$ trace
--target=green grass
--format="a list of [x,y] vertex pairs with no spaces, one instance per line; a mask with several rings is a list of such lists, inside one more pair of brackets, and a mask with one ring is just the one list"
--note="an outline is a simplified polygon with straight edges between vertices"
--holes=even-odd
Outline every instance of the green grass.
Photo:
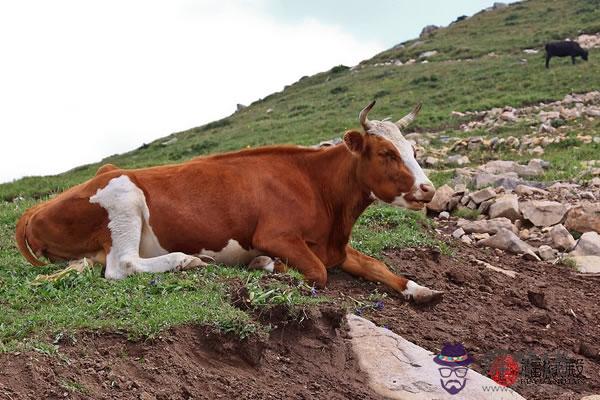
[[[548,41],[562,40],[568,37],[574,38],[582,32],[593,33],[600,31],[600,0],[533,0],[515,3],[506,8],[492,12],[479,13],[467,19],[437,31],[426,38],[408,41],[403,49],[393,49],[380,53],[368,63],[380,62],[392,59],[399,59],[404,62],[426,51],[436,50],[440,52],[429,60],[467,59],[481,57],[491,52],[498,54],[522,55],[522,49],[529,48],[543,49],[543,45]],[[417,41],[423,43],[415,45]]]
[[452,215],[458,218],[462,218],[471,220],[475,220],[481,213],[477,209],[461,208],[460,209],[453,210]]
[[72,380],[66,379],[62,379],[60,382],[60,386],[64,389],[70,391],[68,392],[76,393],[84,395],[88,395],[89,394],[89,390],[82,384]]
[[427,230],[432,228],[432,222],[424,214],[386,206],[372,206],[366,210],[359,220],[353,231],[351,242],[352,246],[366,254],[377,257],[386,249],[393,248],[429,246],[430,247],[437,247],[446,252],[448,251],[444,243],[434,238],[432,233]]
[[[35,203],[35,199],[14,202],[0,202],[0,352],[22,349],[32,350],[48,355],[55,355],[58,347],[50,343],[57,337],[74,335],[79,329],[123,332],[133,339],[152,337],[172,326],[191,323],[209,326],[220,331],[233,333],[241,337],[266,333],[269,328],[257,320],[251,310],[243,310],[231,304],[229,283],[233,279],[243,282],[250,294],[251,306],[256,311],[283,304],[290,310],[290,315],[301,315],[303,309],[329,299],[311,296],[310,288],[300,280],[301,275],[294,271],[289,272],[294,283],[265,280],[262,272],[230,267],[214,266],[194,271],[159,274],[138,274],[117,282],[105,280],[101,276],[101,268],[97,266],[81,274],[73,273],[60,281],[37,284],[33,282],[37,274],[46,274],[63,268],[65,264],[31,267],[18,252],[13,239],[16,220],[25,209]],[[385,206],[375,206],[368,210],[355,229],[356,246],[377,257],[384,248],[414,245],[434,246],[439,245],[423,227],[430,226],[426,219],[418,214]],[[386,225],[386,232],[382,231],[377,221]]]

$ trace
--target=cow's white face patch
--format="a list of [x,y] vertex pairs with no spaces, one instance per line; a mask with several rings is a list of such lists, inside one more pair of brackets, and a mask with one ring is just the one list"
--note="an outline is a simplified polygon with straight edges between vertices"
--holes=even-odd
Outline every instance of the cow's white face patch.
[[213,257],[216,263],[224,264],[230,266],[243,265],[247,265],[255,258],[261,254],[260,252],[254,249],[245,250],[235,239],[230,239],[225,247],[219,251],[203,250],[199,254]]
[[[397,125],[389,121],[384,121],[370,120],[367,133],[377,135],[390,141],[398,151],[403,162],[414,178],[414,188],[419,188],[423,185],[429,185],[433,186],[431,182],[415,159],[414,150],[411,144],[402,134]],[[392,204],[401,207],[410,208],[410,204],[404,199],[403,194],[395,198]]]

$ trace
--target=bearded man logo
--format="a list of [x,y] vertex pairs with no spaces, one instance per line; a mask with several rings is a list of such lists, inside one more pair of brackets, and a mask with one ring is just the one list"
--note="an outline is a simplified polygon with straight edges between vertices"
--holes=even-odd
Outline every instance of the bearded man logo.
[[444,345],[440,354],[434,357],[433,361],[440,366],[438,369],[441,377],[440,381],[441,385],[449,394],[454,395],[458,393],[465,387],[467,380],[466,376],[468,372],[468,365],[472,363],[473,359],[466,351],[463,345],[459,343],[455,344],[447,344]]

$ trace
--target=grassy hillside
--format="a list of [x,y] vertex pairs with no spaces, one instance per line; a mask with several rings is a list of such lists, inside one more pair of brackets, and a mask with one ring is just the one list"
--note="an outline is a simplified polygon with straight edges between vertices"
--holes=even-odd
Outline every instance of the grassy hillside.
[[481,12],[465,20],[452,24],[449,28],[437,30],[424,40],[416,39],[406,42],[404,48],[385,51],[366,62],[371,63],[392,59],[398,59],[404,62],[411,58],[416,58],[424,51],[436,50],[440,53],[430,60],[464,59],[481,57],[491,52],[507,55],[520,55],[523,48],[542,49],[545,42],[553,40],[562,40],[566,38],[573,38],[582,33],[595,33],[600,31],[600,0],[565,1],[561,0],[548,0],[546,1],[525,1],[513,4],[508,7],[490,12]]
[[[600,31],[600,0],[531,0],[498,10],[482,13],[438,31],[417,47],[385,52],[363,63],[362,67],[352,71],[346,68],[336,67],[327,72],[304,78],[279,92],[257,101],[242,111],[204,126],[173,134],[127,153],[108,157],[98,163],[80,167],[57,176],[26,178],[0,186],[0,199],[10,200],[18,196],[39,197],[58,191],[89,178],[102,163],[110,162],[122,167],[136,167],[177,162],[199,155],[273,143],[309,144],[341,135],[345,129],[357,126],[357,114],[373,97],[379,101],[372,115],[400,117],[418,101],[424,101],[424,108],[413,128],[418,130],[450,128],[458,123],[450,115],[451,111],[478,110],[507,105],[517,106],[542,101],[562,98],[566,93],[587,91],[600,86],[600,50],[591,50],[589,62],[572,66],[564,59],[554,60],[551,70],[544,69],[542,54],[526,55],[520,49],[527,47],[541,47],[545,41],[573,35],[580,31]],[[440,51],[428,64],[375,66],[374,62],[398,58],[407,59],[427,50]],[[161,144],[172,138],[177,138],[176,142],[166,146]]]
[[[246,335],[263,329],[250,312],[241,311],[230,304],[228,283],[232,280],[242,281],[260,299],[257,308],[283,304],[300,310],[316,301],[303,284],[277,285],[264,280],[261,274],[228,268],[213,268],[181,274],[139,275],[113,284],[100,279],[99,269],[55,283],[36,285],[33,280],[38,273],[50,273],[63,266],[52,265],[38,269],[31,268],[17,251],[13,239],[16,220],[25,209],[40,200],[91,177],[99,166],[108,162],[124,167],[137,167],[178,162],[200,155],[274,143],[310,144],[341,135],[346,129],[358,126],[357,113],[373,98],[379,100],[372,117],[402,117],[418,100],[424,103],[422,114],[412,128],[418,130],[442,130],[449,136],[466,135],[456,130],[461,120],[451,117],[451,111],[481,110],[506,105],[517,106],[562,98],[566,94],[600,88],[600,50],[591,50],[589,62],[570,66],[570,60],[554,60],[551,70],[545,70],[541,54],[525,55],[522,48],[539,47],[546,41],[573,35],[580,31],[600,32],[600,0],[531,0],[496,11],[482,13],[438,31],[417,46],[411,40],[404,48],[383,52],[352,70],[339,66],[299,81],[226,118],[154,141],[128,153],[107,157],[99,163],[82,166],[56,176],[30,177],[0,185],[0,352],[19,348],[24,344],[44,352],[55,351],[44,340],[50,335],[67,334],[79,328],[121,330],[137,335],[152,335],[169,326],[190,322],[200,323]],[[422,215],[386,207],[372,207],[354,229],[353,244],[361,250],[378,257],[385,248],[408,246],[441,246],[431,235],[430,225]],[[570,156],[560,144],[546,149],[552,163],[547,179],[562,178],[579,172],[572,158],[585,159],[596,157],[600,144],[569,148]],[[395,58],[404,61],[428,50],[438,50],[438,54],[428,62],[402,66],[376,65]],[[584,129],[600,133],[600,123],[585,122],[582,126],[572,122],[572,137]],[[530,127],[516,124],[505,129],[503,135],[528,133]],[[443,171],[434,176],[437,185],[451,176]],[[482,153],[471,159],[477,162],[499,155]],[[508,158],[521,159],[519,154],[505,154]]]

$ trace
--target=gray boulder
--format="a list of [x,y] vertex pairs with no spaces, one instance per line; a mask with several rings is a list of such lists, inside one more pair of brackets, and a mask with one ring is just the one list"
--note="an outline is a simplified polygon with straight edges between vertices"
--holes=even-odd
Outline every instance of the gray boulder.
[[561,224],[556,224],[550,231],[550,236],[554,247],[560,250],[569,251],[576,245],[576,241],[567,229]]
[[431,202],[427,204],[427,208],[432,211],[437,212],[441,212],[446,210],[449,202],[453,195],[454,191],[451,187],[447,185],[443,185],[437,189],[433,198]]
[[528,257],[539,261],[540,259],[535,253],[534,249],[529,245],[521,240],[515,233],[507,229],[500,229],[496,234],[487,239],[482,240],[477,244],[507,251],[512,253],[528,255]]
[[498,218],[494,219],[473,221],[462,219],[458,221],[457,225],[463,229],[467,233],[485,233],[494,234],[498,232],[499,230],[504,229],[512,231],[517,232],[516,228],[508,218]]
[[536,226],[540,227],[551,226],[560,223],[568,210],[567,206],[559,202],[544,200],[533,200],[519,204],[524,217],[534,224]]
[[596,274],[600,273],[600,256],[569,256],[568,258],[574,261],[576,265],[577,271],[584,273],[592,273]]
[[514,221],[520,218],[518,198],[515,194],[505,194],[497,199],[489,208],[489,214],[490,218],[494,218],[505,217],[513,221]]
[[570,253],[571,255],[586,256],[600,256],[600,235],[596,232],[587,232],[582,235],[573,251]]
[[496,191],[491,188],[485,188],[472,193],[470,195],[471,200],[478,205],[485,201],[494,198],[496,195]]

